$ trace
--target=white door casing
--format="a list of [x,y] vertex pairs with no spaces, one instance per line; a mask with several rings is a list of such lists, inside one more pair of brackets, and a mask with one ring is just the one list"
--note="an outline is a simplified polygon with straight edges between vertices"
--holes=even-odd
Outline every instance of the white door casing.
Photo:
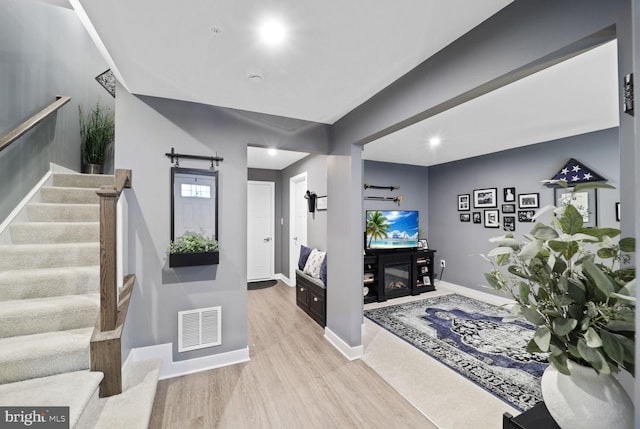
[[247,206],[247,280],[252,281],[274,278],[274,227],[275,205],[275,183],[262,181],[248,181]]
[[304,172],[291,178],[290,179],[289,187],[290,205],[290,236],[289,242],[290,246],[289,251],[289,277],[291,286],[295,286],[295,271],[297,267],[301,245],[307,245],[307,202],[304,198],[307,188],[307,173]]

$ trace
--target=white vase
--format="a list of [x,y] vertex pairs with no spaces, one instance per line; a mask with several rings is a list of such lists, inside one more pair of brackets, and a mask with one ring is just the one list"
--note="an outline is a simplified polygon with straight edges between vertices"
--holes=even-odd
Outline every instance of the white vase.
[[545,370],[541,380],[542,395],[546,406],[553,418],[562,429],[601,429],[606,428],[627,429],[633,429],[634,407],[631,399],[615,377],[607,374],[598,375],[593,368],[587,367],[568,361],[570,376],[564,375],[551,365]]

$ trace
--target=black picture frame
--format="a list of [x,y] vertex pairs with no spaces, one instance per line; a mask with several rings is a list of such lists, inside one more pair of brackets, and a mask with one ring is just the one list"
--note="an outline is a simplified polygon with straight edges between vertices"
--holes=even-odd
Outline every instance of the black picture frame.
[[418,241],[418,249],[426,250],[429,249],[428,240],[425,238],[420,238]]
[[499,211],[497,210],[484,210],[484,227],[487,228],[499,228],[500,224]]
[[555,205],[558,207],[564,206],[568,204],[574,205],[583,216],[583,226],[587,227],[598,226],[598,212],[597,189],[584,189],[574,193],[574,188],[554,188],[554,197]]
[[482,222],[482,216],[481,212],[473,212],[472,215],[473,223],[476,224],[481,224]]
[[514,213],[516,212],[515,205],[516,204],[502,204],[502,212],[505,213]]
[[462,222],[470,222],[471,218],[471,217],[470,213],[462,213],[459,215],[461,223]]
[[177,239],[176,234],[176,221],[175,217],[176,195],[180,193],[176,181],[176,177],[185,176],[195,176],[193,177],[203,176],[209,178],[213,181],[211,188],[211,197],[213,200],[213,213],[211,214],[213,231],[214,229],[213,237],[218,241],[218,212],[219,214],[218,205],[218,171],[214,171],[202,169],[175,167],[171,167],[171,177],[170,200],[171,215],[170,234],[171,241]]
[[503,189],[503,201],[507,203],[510,202],[515,202],[516,200],[516,188],[514,187],[508,187]]
[[539,208],[539,193],[525,193],[521,194],[518,194],[518,207],[521,209]]
[[469,211],[470,209],[470,194],[459,194],[458,197],[458,211]]
[[506,231],[515,231],[516,216],[503,216],[503,229]]
[[497,188],[485,188],[483,189],[478,189],[473,191],[474,208],[493,208],[497,207]]
[[535,210],[519,210],[518,213],[518,221],[521,222],[529,223],[534,222],[533,216],[535,215]]

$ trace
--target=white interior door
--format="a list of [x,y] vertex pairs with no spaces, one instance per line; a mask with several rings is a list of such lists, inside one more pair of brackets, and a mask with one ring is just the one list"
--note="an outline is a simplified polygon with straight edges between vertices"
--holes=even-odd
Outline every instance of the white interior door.
[[174,238],[178,238],[188,232],[201,234],[205,236],[216,236],[214,220],[215,210],[215,178],[208,175],[204,175],[176,173],[174,179]]
[[289,253],[290,257],[289,266],[289,277],[291,285],[295,285],[295,271],[299,259],[300,245],[307,245],[307,201],[304,197],[307,189],[307,173],[305,172],[290,179],[290,239],[289,241],[290,245]]
[[247,222],[247,281],[270,279],[274,277],[274,227],[275,197],[275,182],[248,181]]

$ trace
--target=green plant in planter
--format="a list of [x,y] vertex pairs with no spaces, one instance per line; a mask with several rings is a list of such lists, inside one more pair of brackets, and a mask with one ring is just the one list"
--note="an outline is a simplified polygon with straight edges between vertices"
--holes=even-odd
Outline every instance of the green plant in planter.
[[[598,373],[607,374],[623,368],[634,375],[635,339],[635,267],[629,265],[629,254],[635,251],[635,238],[622,238],[617,243],[614,239],[620,235],[620,230],[612,228],[584,227],[582,215],[573,205],[556,208],[551,206],[541,210],[536,216],[553,209],[557,216],[551,218],[550,225],[537,222],[530,234],[524,234],[525,241],[518,240],[511,234],[491,239],[497,246],[485,257],[493,264],[493,271],[484,274],[490,286],[494,289],[510,295],[515,301],[514,316],[523,316],[538,328],[527,347],[528,352],[549,352],[549,361],[561,373],[569,375],[567,360],[591,367]],[[590,187],[603,187],[591,185],[577,185],[574,192]]]
[[81,143],[81,155],[84,163],[102,165],[106,157],[110,152],[115,133],[114,120],[114,116],[108,107],[101,106],[98,101],[93,109],[91,109],[86,116],[80,106],[78,105],[80,121]]
[[172,254],[192,253],[213,252],[218,251],[218,242],[213,236],[207,237],[200,234],[188,233],[171,242],[169,246],[169,253]]

